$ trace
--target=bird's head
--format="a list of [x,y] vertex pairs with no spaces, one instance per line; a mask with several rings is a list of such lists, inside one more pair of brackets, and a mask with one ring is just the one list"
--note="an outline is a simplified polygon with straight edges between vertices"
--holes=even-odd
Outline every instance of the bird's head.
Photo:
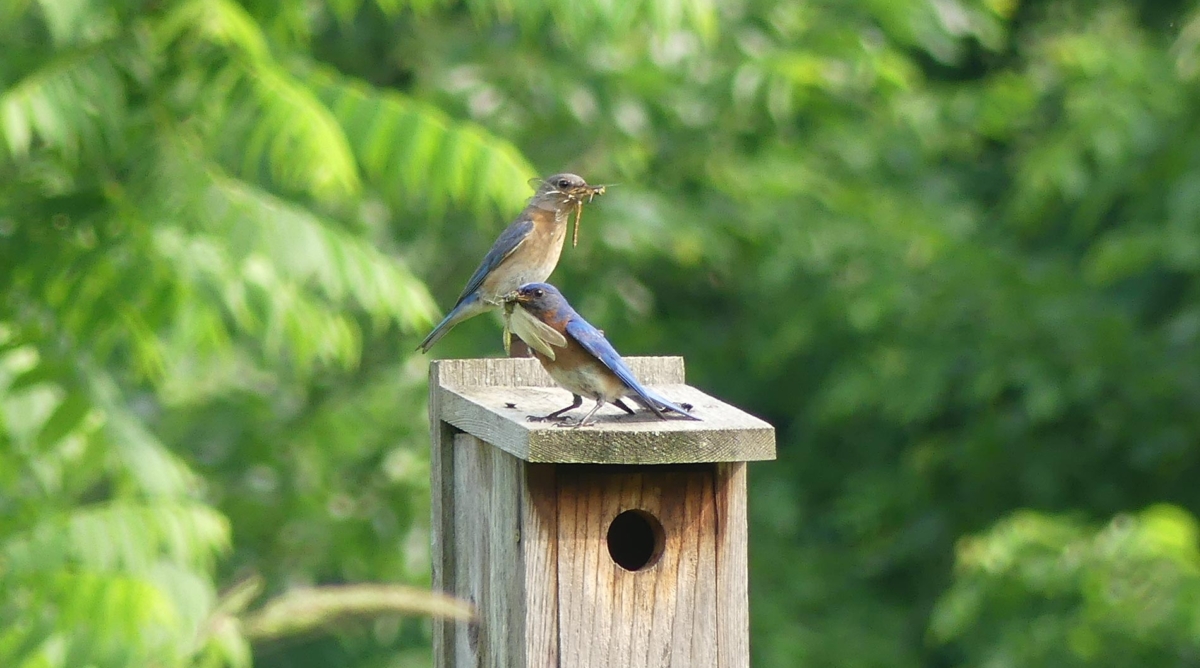
[[603,185],[595,186],[588,185],[582,177],[569,173],[561,173],[549,177],[537,183],[537,190],[534,196],[534,201],[540,203],[553,204],[566,208],[572,208],[585,201],[589,201],[597,195],[603,194],[607,188]]
[[527,311],[536,316],[551,313],[557,311],[564,301],[561,292],[553,286],[545,283],[530,283],[522,286],[508,295],[505,299],[509,304],[518,304]]
[[591,186],[580,176],[569,173],[560,173],[540,181],[534,180],[537,190],[530,203],[540,208],[552,210],[559,214],[572,211],[576,214],[572,246],[577,245],[583,204],[592,200],[595,196],[605,194],[606,185]]
[[504,297],[505,331],[505,351],[509,351],[510,337],[514,334],[545,358],[555,361],[557,353],[555,349],[566,347],[568,343],[563,331],[567,321],[574,313],[557,288],[545,283],[530,283],[522,286]]

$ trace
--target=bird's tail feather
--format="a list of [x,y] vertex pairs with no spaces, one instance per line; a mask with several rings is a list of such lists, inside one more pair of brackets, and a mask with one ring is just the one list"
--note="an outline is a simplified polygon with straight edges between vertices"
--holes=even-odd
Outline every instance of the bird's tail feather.
[[689,412],[680,406],[672,402],[661,395],[648,388],[641,387],[641,392],[638,393],[635,400],[642,405],[652,411],[661,418],[665,418],[663,411],[666,410],[676,413],[687,419],[699,421],[700,419]]
[[489,306],[476,295],[471,295],[459,302],[425,338],[418,347],[421,352],[425,353],[457,324],[484,311],[488,310]]

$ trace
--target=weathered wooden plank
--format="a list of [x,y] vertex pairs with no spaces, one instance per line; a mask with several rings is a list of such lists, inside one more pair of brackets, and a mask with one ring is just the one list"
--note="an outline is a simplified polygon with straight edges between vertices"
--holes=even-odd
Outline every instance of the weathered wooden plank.
[[[774,431],[769,424],[692,387],[677,384],[655,386],[668,399],[691,404],[699,422],[674,417],[663,420],[646,410],[630,416],[614,407],[606,407],[596,414],[597,425],[575,429],[548,422],[529,421],[529,416],[545,415],[571,403],[571,394],[561,388],[529,386],[465,386],[442,389],[442,419],[526,461],[556,463],[652,464],[766,460],[775,458]],[[571,414],[580,417],[590,408],[590,401]]]
[[775,458],[775,431],[769,424],[685,385],[658,387],[674,399],[692,404],[701,421],[673,419],[661,420],[644,410],[629,416],[614,408],[607,408],[596,416],[596,425],[577,429],[560,427],[550,422],[528,421],[528,415],[545,415],[570,403],[570,392],[546,387],[476,387],[472,389],[442,390],[443,420],[528,462],[594,464],[672,464],[722,462],[749,462]]
[[748,668],[750,654],[749,641],[748,554],[747,485],[747,464],[743,462],[717,464],[715,477],[717,602],[716,611],[718,618],[718,664],[723,668]]
[[[483,358],[479,359],[444,359],[431,361],[431,368],[438,378],[439,385],[443,387],[553,387],[557,385],[534,358]],[[624,358],[639,381],[650,385],[681,384],[685,382],[683,357],[675,356],[635,357]]]
[[476,606],[476,622],[458,624],[453,638],[455,666],[477,666],[488,668],[523,666],[552,668],[557,666],[557,539],[554,468],[547,466],[531,466],[465,433],[454,437],[454,494],[456,498],[454,572],[455,594]]
[[[453,442],[454,428],[439,418],[442,413],[439,370],[435,364],[431,368],[430,377],[429,418],[431,426],[431,451],[430,455],[431,479],[431,547],[432,587],[434,591],[453,594],[455,589],[453,556],[455,552],[454,537],[454,493]],[[434,619],[432,631],[434,651],[434,666],[438,668],[449,668],[453,666],[456,624],[447,619]]]
[[524,564],[523,574],[526,589],[525,630],[524,634],[526,665],[532,668],[559,668],[558,581],[558,528],[557,471],[554,465],[525,463],[501,452],[505,458],[514,460],[525,474],[525,492],[521,504],[523,527],[520,539]]
[[[494,605],[490,591],[487,567],[491,557],[490,542],[487,535],[488,521],[479,511],[486,501],[480,495],[486,493],[484,486],[486,482],[484,457],[491,449],[469,436],[458,434],[453,440],[449,455],[453,461],[453,477],[451,488],[456,501],[452,523],[454,549],[450,556],[453,563],[453,595],[466,600],[475,607],[476,617],[472,622],[457,622],[452,635],[453,667],[484,667],[483,654],[491,639],[482,632],[492,624],[490,607]],[[501,517],[506,509],[491,509]],[[514,606],[520,606],[520,600],[510,602]]]
[[[678,357],[635,357],[626,359],[638,377],[671,400],[692,405],[699,422],[677,418],[661,420],[645,410],[631,416],[612,406],[597,412],[595,425],[576,430],[527,419],[531,416],[544,415],[571,404],[571,393],[558,387],[535,360],[506,358],[436,361],[431,365],[438,384],[431,387],[431,393],[438,394],[439,418],[528,462],[573,463],[651,464],[765,460],[775,458],[774,431],[769,424],[683,383],[683,360]],[[580,418],[590,407],[590,401],[572,414]]]
[[[704,466],[665,470],[560,465],[558,469],[559,509],[558,535],[560,544],[558,577],[561,668],[594,668],[616,666],[625,668],[704,667],[718,666],[716,547],[713,466]],[[620,512],[635,509],[649,513],[661,523],[665,540],[661,554],[653,564],[635,572],[624,569],[610,558],[607,536],[610,525]]]

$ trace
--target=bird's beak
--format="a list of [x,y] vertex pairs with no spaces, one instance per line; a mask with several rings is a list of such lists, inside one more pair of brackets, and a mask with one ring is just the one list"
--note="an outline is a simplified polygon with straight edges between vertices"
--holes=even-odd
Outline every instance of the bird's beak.
[[602,185],[594,186],[586,184],[569,189],[565,194],[571,199],[577,202],[581,202],[585,201],[590,202],[595,196],[604,194],[606,186]]
[[501,297],[501,301],[503,302],[506,311],[511,311],[512,306],[517,303],[521,303],[523,301],[520,295],[519,291],[514,290]]
[[571,194],[581,201],[585,199],[590,203],[594,197],[605,194],[606,189],[605,185],[592,186],[590,185],[580,186],[578,190]]

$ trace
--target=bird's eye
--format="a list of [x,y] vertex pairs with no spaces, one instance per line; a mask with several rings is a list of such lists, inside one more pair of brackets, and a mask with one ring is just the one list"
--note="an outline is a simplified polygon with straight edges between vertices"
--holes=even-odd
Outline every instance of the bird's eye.
[[544,290],[540,289],[536,289],[534,292],[535,297],[539,297],[539,298],[544,296]]
[[563,178],[558,180],[556,185],[560,188],[566,188],[570,187],[571,183],[568,179]]

